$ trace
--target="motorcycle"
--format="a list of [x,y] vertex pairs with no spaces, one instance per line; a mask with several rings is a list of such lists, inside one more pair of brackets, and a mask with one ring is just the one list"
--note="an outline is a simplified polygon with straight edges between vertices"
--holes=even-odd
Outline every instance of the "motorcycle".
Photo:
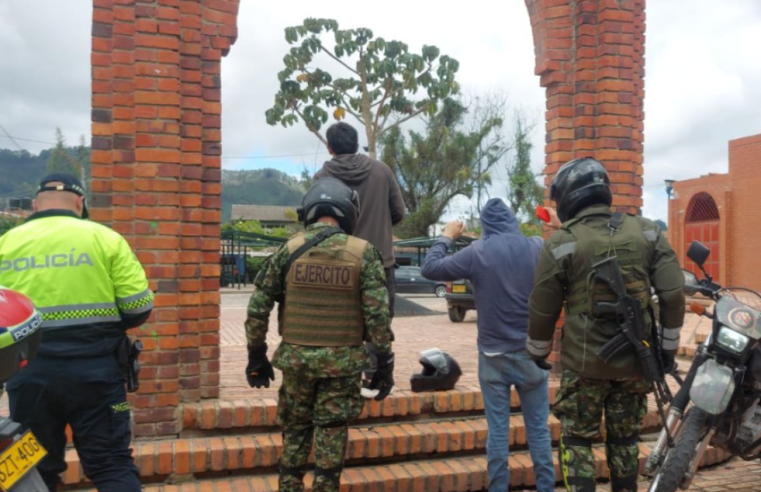
[[47,487],[36,469],[37,464],[45,457],[46,451],[39,443],[31,431],[24,432],[20,425],[6,418],[0,417],[0,491],[7,492],[48,492]]
[[[0,287],[0,398],[4,392],[4,385],[10,378],[23,369],[36,354],[41,340],[41,328],[42,320],[29,299],[17,292]],[[49,492],[36,467],[47,453],[30,430],[23,429],[21,425],[6,418],[0,416],[0,492]]]
[[700,268],[704,278],[700,279],[685,269],[685,294],[690,295],[700,293],[715,302],[713,313],[697,302],[690,306],[691,311],[712,320],[711,333],[698,348],[688,372],[677,393],[671,401],[665,424],[645,464],[645,474],[652,477],[649,492],[671,492],[688,489],[697,471],[701,459],[709,445],[726,451],[745,460],[751,460],[761,456],[761,351],[761,309],[761,295],[753,290],[742,288],[725,288],[717,284],[703,267],[711,251],[698,241],[693,241],[686,255]]

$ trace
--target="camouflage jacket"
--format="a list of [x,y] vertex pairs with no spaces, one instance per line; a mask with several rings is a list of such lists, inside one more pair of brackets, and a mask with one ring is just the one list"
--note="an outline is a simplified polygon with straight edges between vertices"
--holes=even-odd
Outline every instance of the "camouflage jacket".
[[[369,366],[369,358],[363,346],[343,347],[312,347],[281,343],[273,357],[273,365],[282,371],[297,372],[313,378],[354,376]],[[366,339],[374,344],[380,353],[389,353],[391,349],[391,337],[388,292],[385,283],[385,274],[380,255],[375,247],[369,244],[364,251],[360,275],[360,284]],[[284,245],[264,263],[254,282],[254,291],[248,304],[248,316],[245,324],[248,346],[260,346],[265,343],[270,314],[278,297],[285,292],[283,270],[290,256],[287,245]],[[320,247],[340,249],[346,244],[347,235],[340,233],[329,237],[320,243]],[[309,240],[329,225],[322,223],[315,223],[306,229],[305,240]]]
[[[575,284],[587,283],[595,261],[599,261],[598,254],[606,255],[610,252],[611,231],[608,227],[611,217],[610,208],[603,206],[591,206],[582,211],[547,240],[539,256],[532,293],[529,300],[529,322],[527,351],[535,358],[546,358],[551,350],[557,322],[565,306],[566,310],[562,333],[561,362],[564,368],[578,373],[583,377],[612,380],[630,378],[641,374],[633,351],[629,350],[607,364],[598,355],[599,350],[620,331],[615,320],[595,319],[588,311],[568,310]],[[685,302],[682,290],[684,277],[674,251],[658,227],[650,220],[637,216],[625,216],[622,226],[615,238],[618,250],[615,255],[622,259],[626,257],[643,279],[645,285],[652,286],[659,300],[659,311],[664,350],[677,351],[679,340],[679,333],[683,323]],[[584,290],[584,299],[576,300],[576,304],[583,305],[590,301],[589,290]],[[646,330],[651,326],[650,316],[645,314]]]

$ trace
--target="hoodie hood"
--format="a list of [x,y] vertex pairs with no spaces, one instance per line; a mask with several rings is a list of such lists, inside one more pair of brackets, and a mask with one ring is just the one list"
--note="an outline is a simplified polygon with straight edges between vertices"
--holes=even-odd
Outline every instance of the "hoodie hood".
[[491,198],[485,205],[481,212],[480,220],[482,228],[482,233],[484,238],[493,235],[507,233],[511,233],[515,234],[519,233],[519,229],[516,217],[512,210],[506,205],[502,199],[496,198]]
[[324,168],[333,176],[347,184],[349,187],[355,186],[365,180],[369,175],[371,171],[373,160],[362,154],[343,154],[334,157],[332,160],[328,161],[324,164]]

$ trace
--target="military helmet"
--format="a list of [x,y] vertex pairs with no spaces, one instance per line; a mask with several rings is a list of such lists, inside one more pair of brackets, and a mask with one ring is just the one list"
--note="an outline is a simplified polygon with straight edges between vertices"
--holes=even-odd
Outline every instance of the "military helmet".
[[450,390],[454,388],[462,373],[461,368],[454,358],[447,353],[437,348],[431,348],[421,352],[420,363],[423,367],[423,372],[414,374],[410,378],[412,392],[417,392],[443,390]]
[[611,205],[612,201],[609,176],[602,163],[591,157],[584,157],[567,162],[561,167],[553,179],[550,190],[550,199],[556,202],[558,218],[563,222],[569,220],[586,207],[597,204]]
[[32,302],[27,296],[16,291],[0,286],[0,383],[7,381],[22,368],[36,355],[40,344],[42,319]]
[[309,189],[303,198],[301,208],[297,210],[299,220],[303,222],[305,227],[314,223],[321,217],[328,216],[335,218],[338,222],[341,229],[348,234],[352,234],[355,229],[360,209],[359,197],[356,191],[351,189],[338,179],[328,177],[317,180]]

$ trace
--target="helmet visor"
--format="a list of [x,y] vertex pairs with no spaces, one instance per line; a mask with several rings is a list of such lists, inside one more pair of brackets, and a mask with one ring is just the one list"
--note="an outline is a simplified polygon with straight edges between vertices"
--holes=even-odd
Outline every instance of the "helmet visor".
[[425,365],[428,364],[437,370],[439,374],[445,375],[449,373],[449,363],[443,352],[437,348],[431,348],[421,352],[420,362]]

